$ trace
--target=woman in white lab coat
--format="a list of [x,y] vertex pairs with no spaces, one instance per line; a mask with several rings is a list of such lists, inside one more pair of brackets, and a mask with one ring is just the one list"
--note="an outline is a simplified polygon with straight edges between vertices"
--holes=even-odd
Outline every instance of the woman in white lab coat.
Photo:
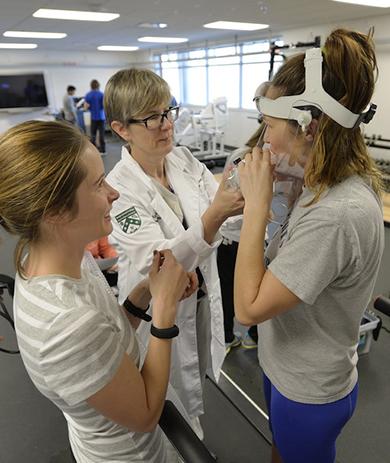
[[[186,270],[197,270],[201,290],[181,303],[178,312],[177,324],[180,330],[180,336],[174,340],[170,381],[193,423],[197,423],[197,417],[203,413],[203,383],[207,367],[211,365],[214,375],[218,377],[225,353],[222,304],[216,257],[216,249],[222,240],[218,230],[227,218],[241,213],[243,205],[241,194],[218,185],[213,176],[185,147],[173,147],[173,124],[179,109],[170,107],[171,96],[168,84],[151,70],[127,69],[118,72],[111,77],[105,89],[105,112],[111,127],[126,143],[122,150],[122,158],[108,176],[107,181],[121,193],[111,212],[114,230],[110,238],[119,251],[119,303],[127,295],[132,287],[146,275],[151,265],[154,250],[170,249]],[[143,322],[139,329],[141,339],[147,342],[149,330],[147,323]]]

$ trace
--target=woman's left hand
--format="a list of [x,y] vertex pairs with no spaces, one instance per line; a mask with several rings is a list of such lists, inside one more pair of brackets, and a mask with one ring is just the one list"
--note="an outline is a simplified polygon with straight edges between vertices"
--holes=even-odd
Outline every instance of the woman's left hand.
[[271,204],[273,193],[273,172],[274,168],[270,159],[270,151],[266,149],[262,151],[259,147],[254,147],[252,151],[246,155],[244,160],[239,163],[238,167],[239,171],[240,187],[243,196],[245,200],[245,207],[250,206],[254,206],[262,208],[268,213]]

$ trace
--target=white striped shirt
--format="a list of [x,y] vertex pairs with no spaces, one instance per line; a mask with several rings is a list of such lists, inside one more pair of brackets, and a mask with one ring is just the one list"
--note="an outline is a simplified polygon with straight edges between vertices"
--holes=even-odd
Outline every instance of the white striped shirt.
[[25,281],[17,274],[14,303],[15,323],[19,346],[23,361],[35,386],[62,411],[67,421],[71,446],[78,463],[123,462],[167,463],[175,460],[167,457],[167,440],[158,426],[152,433],[134,433],[106,418],[88,404],[86,400],[107,385],[116,373],[125,352],[139,366],[139,351],[135,333],[91,256],[87,253],[83,261],[81,280],[58,275],[35,277]]

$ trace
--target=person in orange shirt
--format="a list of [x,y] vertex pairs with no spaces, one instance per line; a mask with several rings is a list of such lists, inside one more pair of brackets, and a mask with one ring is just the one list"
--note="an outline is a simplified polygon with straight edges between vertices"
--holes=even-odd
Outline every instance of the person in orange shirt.
[[109,244],[107,235],[88,244],[86,248],[92,254],[95,259],[109,258],[113,258],[118,257],[118,255],[114,247]]
[[[111,287],[116,286],[118,277],[116,261],[117,261],[118,254],[114,247],[108,242],[108,238],[109,237],[105,236],[97,240],[92,241],[86,246],[86,250],[90,252],[97,262],[98,265],[108,282]],[[106,259],[106,262],[102,261]]]

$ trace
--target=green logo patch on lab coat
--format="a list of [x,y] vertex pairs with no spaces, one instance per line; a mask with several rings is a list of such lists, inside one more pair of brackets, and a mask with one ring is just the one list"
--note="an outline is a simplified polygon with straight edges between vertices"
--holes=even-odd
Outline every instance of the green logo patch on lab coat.
[[142,222],[140,217],[134,206],[126,210],[115,216],[116,221],[117,221],[121,228],[125,233],[130,234],[135,233],[140,227]]

